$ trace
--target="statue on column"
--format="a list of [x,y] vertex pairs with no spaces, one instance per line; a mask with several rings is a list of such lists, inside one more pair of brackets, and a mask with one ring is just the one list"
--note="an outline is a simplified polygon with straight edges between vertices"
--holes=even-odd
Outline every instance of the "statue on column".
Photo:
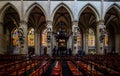
[[52,38],[51,40],[52,36],[51,37],[52,33],[52,26],[48,24],[47,27],[47,54],[52,55],[51,50],[52,50],[51,48],[51,44]]
[[104,25],[100,25],[100,30],[99,28],[100,34],[100,42],[103,43],[105,36],[106,30],[106,26]]
[[46,29],[48,30],[47,35],[47,41],[50,42],[51,38],[50,34],[51,30],[51,28]]

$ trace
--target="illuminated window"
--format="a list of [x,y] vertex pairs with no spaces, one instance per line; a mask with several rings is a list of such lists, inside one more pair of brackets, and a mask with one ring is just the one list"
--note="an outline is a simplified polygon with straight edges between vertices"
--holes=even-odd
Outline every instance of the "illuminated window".
[[34,30],[35,29],[31,28],[28,33],[28,46],[34,46]]
[[108,45],[108,34],[106,32],[104,42],[106,48]]
[[81,33],[79,31],[77,34],[77,40],[78,46],[82,46],[82,42]]
[[88,46],[92,47],[95,46],[95,38],[94,31],[91,29],[89,29],[88,42]]
[[19,43],[18,33],[18,29],[14,29],[12,33],[13,45],[14,46],[18,45]]
[[47,29],[45,29],[42,34],[42,46],[47,47]]

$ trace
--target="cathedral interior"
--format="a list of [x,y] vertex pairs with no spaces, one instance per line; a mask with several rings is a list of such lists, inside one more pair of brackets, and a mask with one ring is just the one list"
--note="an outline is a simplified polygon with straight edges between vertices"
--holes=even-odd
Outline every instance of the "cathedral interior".
[[120,76],[120,0],[0,0],[0,76]]

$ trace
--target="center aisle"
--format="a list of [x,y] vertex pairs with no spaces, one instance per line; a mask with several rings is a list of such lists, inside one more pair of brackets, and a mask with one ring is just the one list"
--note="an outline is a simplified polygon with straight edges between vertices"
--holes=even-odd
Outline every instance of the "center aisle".
[[44,76],[51,76],[51,74],[55,65],[55,63],[57,62],[53,61],[52,62],[48,68],[45,74],[41,75]]
[[72,73],[69,68],[66,61],[64,59],[62,62],[62,76],[72,76]]

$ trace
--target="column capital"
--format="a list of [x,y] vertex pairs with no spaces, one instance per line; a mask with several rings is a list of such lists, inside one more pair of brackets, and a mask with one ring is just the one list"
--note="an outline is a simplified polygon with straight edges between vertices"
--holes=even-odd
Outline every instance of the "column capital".
[[78,21],[73,21],[73,25],[78,25]]
[[98,22],[97,20],[97,25],[104,25],[105,20],[104,22],[104,20],[99,20]]
[[27,21],[23,20],[22,21],[21,19],[20,24],[27,24]]
[[78,21],[73,21],[73,25],[72,27],[74,30],[74,27],[78,27]]
[[49,20],[45,22],[47,22],[47,24],[52,24],[52,21]]
[[52,21],[47,21],[46,24],[47,22],[46,27],[48,28],[52,28]]

